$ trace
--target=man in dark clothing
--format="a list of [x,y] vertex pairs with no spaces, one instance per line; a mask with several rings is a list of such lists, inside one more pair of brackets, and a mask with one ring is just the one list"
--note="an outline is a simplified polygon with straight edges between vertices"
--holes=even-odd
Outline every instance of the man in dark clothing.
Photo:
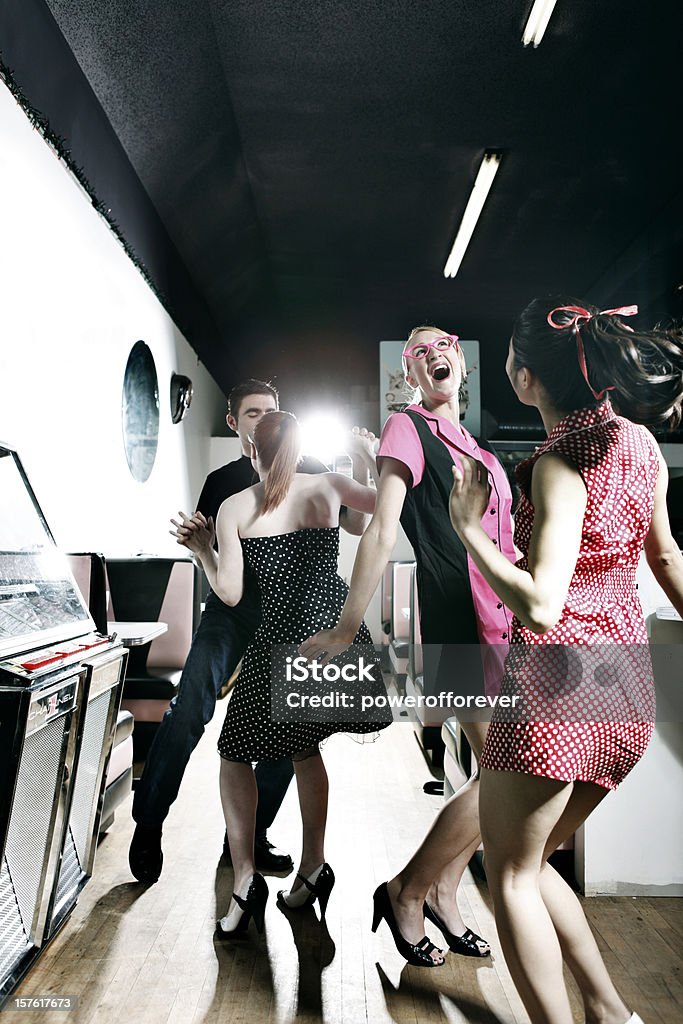
[[[161,839],[163,823],[178,792],[187,763],[213,714],[219,692],[235,671],[260,622],[260,596],[256,582],[245,569],[244,596],[237,606],[229,607],[210,591],[181,676],[178,695],[174,698],[159,727],[147,757],[143,773],[135,792],[132,811],[136,826],[129,852],[129,862],[132,873],[139,881],[151,884],[159,879],[163,862]],[[229,397],[227,424],[241,439],[243,456],[208,475],[197,504],[197,509],[214,522],[221,504],[227,498],[259,481],[249,458],[249,439],[257,423],[269,412],[278,409],[278,396],[274,388],[265,382],[250,380],[233,389]],[[255,771],[259,794],[255,833],[255,857],[257,870],[288,871],[293,865],[289,855],[276,849],[267,838],[267,832],[281,805],[293,774],[291,758],[259,762]],[[345,510],[339,520],[349,533],[362,534],[364,519],[360,513]],[[305,458],[297,471],[311,473],[326,472],[326,467],[316,459]],[[230,855],[226,837],[223,849]]]

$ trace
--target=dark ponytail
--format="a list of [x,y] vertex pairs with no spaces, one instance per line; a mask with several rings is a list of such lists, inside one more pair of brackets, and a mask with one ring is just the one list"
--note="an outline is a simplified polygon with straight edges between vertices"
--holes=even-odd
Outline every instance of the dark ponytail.
[[300,458],[300,441],[298,424],[294,416],[288,412],[274,411],[268,413],[259,421],[254,431],[254,444],[261,464],[268,473],[265,483],[265,497],[262,513],[265,514],[277,508],[286,498]]
[[[596,307],[565,296],[533,300],[524,310],[515,323],[512,340],[515,369],[526,367],[538,376],[555,408],[563,412],[598,405],[607,394],[619,413],[636,422],[673,428],[680,423],[683,398],[683,340],[680,333],[663,329],[644,331],[630,329],[619,314],[602,312]],[[587,382],[580,366],[580,348],[584,353]],[[547,321],[551,311],[555,328]],[[588,316],[578,315],[573,310],[580,310]]]

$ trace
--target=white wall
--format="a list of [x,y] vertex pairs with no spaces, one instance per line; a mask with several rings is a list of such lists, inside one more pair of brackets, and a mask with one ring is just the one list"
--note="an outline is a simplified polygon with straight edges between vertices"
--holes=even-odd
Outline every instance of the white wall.
[[[169,516],[179,509],[192,507],[208,469],[209,438],[224,412],[224,401],[217,387],[77,183],[30,124],[5,87],[0,82],[0,287],[0,439],[17,449],[59,546],[68,550],[100,550],[109,555],[137,553],[175,554],[179,550],[167,532]],[[142,338],[153,352],[159,382],[160,410],[159,448],[151,475],[145,483],[135,482],[128,469],[122,440],[121,402],[124,371],[131,346]],[[174,371],[188,375],[194,382],[194,401],[182,425],[170,423],[169,379]]]

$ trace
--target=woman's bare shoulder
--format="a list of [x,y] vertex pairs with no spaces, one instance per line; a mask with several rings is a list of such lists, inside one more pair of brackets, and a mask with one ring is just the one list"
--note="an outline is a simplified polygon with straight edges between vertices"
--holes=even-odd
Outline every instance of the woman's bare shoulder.
[[254,485],[230,496],[224,500],[220,507],[219,512],[224,518],[228,516],[240,520],[246,515],[258,508],[263,499],[263,483],[258,483]]
[[290,493],[298,493],[302,494],[321,493],[330,489],[333,485],[330,478],[339,475],[329,472],[315,474],[301,473],[296,473],[290,487]]

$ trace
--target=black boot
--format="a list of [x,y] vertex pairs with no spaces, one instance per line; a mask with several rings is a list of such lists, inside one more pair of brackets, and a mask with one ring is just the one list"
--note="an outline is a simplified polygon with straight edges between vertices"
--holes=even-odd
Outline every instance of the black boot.
[[162,826],[149,826],[137,824],[131,843],[129,851],[129,864],[131,872],[137,880],[145,884],[153,884],[160,878],[163,862],[163,855],[161,847]]
[[[256,836],[255,843],[255,866],[257,871],[276,872],[290,872],[294,866],[290,855],[276,848],[265,836]],[[232,863],[228,840],[227,831],[224,836],[223,853],[227,863]]]

